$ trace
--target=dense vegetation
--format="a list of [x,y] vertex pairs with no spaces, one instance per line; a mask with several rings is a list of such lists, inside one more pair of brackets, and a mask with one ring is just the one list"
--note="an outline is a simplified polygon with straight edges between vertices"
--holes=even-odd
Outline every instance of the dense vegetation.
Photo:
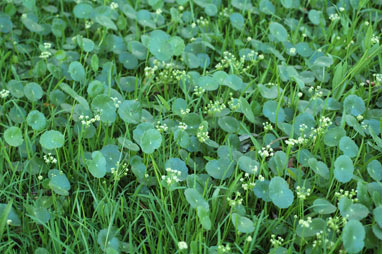
[[382,253],[382,96],[382,58],[380,40],[382,25],[382,2],[378,0],[279,0],[2,0],[0,7],[0,253],[109,253],[270,253],[275,254],[298,253]]

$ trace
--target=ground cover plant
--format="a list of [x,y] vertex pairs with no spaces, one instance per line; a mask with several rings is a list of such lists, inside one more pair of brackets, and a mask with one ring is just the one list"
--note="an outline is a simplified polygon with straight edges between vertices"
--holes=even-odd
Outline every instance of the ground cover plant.
[[5,0],[0,3],[0,253],[209,253],[276,253],[382,253],[382,109],[381,0],[279,0],[91,0]]

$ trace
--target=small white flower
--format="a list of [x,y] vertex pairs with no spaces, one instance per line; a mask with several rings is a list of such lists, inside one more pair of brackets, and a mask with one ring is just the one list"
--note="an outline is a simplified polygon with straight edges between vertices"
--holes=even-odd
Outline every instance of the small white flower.
[[188,249],[188,246],[186,242],[182,241],[180,242],[178,242],[178,247],[181,251],[182,250]]
[[39,181],[43,180],[43,176],[41,175],[39,175],[38,178],[38,180],[41,180]]
[[341,12],[345,11],[345,8],[344,7],[340,7],[339,10]]
[[296,48],[293,47],[289,49],[289,53],[292,55],[294,55],[296,52]]
[[8,219],[7,222],[8,226],[9,225],[13,222],[11,219]]
[[157,9],[156,12],[156,14],[160,15],[162,12],[162,10],[161,9]]
[[114,2],[113,1],[110,5],[110,8],[113,9],[113,10],[118,8],[119,7],[118,3]]

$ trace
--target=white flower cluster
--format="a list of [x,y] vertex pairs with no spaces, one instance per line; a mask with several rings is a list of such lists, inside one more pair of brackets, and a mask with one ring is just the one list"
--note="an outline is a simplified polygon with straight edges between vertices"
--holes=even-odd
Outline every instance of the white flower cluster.
[[122,176],[126,176],[128,171],[129,171],[128,166],[129,165],[125,162],[121,164],[119,160],[115,165],[116,166],[111,168],[111,173],[113,174],[114,178],[115,181],[119,181]]
[[180,112],[182,116],[184,116],[190,113],[190,109],[188,108],[184,109],[181,109]]
[[348,190],[344,191],[343,189],[340,189],[339,192],[335,192],[335,197],[338,199],[342,199],[340,198],[345,197],[352,200],[354,202],[358,202],[358,198],[356,198],[357,194],[357,190],[353,189],[352,188],[349,192]]
[[42,51],[39,57],[39,58],[44,59],[50,58],[49,57],[53,54],[51,52],[47,51]]
[[195,85],[193,94],[199,97],[205,92],[205,89],[201,88],[203,87],[196,86]]
[[237,58],[231,53],[227,51],[223,52],[223,56],[219,62],[215,67],[217,69],[223,69],[231,67],[239,71],[244,71],[244,72],[248,71],[251,66],[249,63],[247,66],[244,66],[246,60],[250,60],[250,64],[251,63],[255,61],[255,56],[257,56],[257,59],[260,60],[264,59],[264,55],[260,54],[260,55],[256,52],[252,50],[246,55],[241,56],[239,59]]
[[308,89],[309,93],[313,94],[313,98],[317,98],[317,97],[319,98],[323,96],[323,92],[321,90],[321,86],[318,86],[315,88],[312,86]]
[[43,158],[46,164],[55,164],[57,163],[57,159],[53,156],[51,155],[53,154],[49,153],[48,154],[43,156]]
[[269,122],[264,122],[262,123],[263,125],[264,131],[267,132],[274,130],[273,129],[273,127],[271,123]]
[[276,239],[276,235],[272,234],[271,237],[270,241],[272,246],[274,247],[281,246],[283,244],[284,240],[283,238],[279,236]]
[[306,187],[303,187],[297,186],[296,189],[297,198],[304,200],[309,196],[311,195],[311,190],[310,188],[306,189],[304,188]]
[[122,102],[120,100],[119,101],[117,97],[111,97],[112,101],[113,100],[115,108],[117,108],[117,110]]
[[[241,185],[244,190],[250,190],[254,188],[255,187],[255,183],[253,181],[250,177],[249,173],[245,173],[244,177],[240,178],[240,182],[243,184]],[[257,171],[257,167],[256,166],[254,171],[258,172]]]
[[49,49],[51,49],[52,45],[52,44],[48,42],[44,42],[43,45],[46,50]]
[[157,122],[156,126],[155,126],[157,130],[159,130],[161,132],[165,132],[169,129],[168,128],[167,124],[163,123],[162,125],[160,121],[157,121]]
[[0,98],[4,98],[3,99],[9,96],[10,92],[8,90],[4,89],[3,88],[0,92]]
[[81,120],[81,123],[86,126],[86,127],[92,125],[90,124],[97,122],[95,121],[100,121],[100,116],[101,115],[97,114],[92,118],[90,118],[90,117],[86,115],[87,116],[81,115],[79,116],[79,120]]
[[170,168],[166,168],[167,175],[162,175],[162,180],[166,182],[168,185],[172,185],[174,183],[178,183],[180,181],[179,177],[181,174],[181,172],[177,170],[174,170]]
[[226,199],[228,202],[229,206],[233,207],[239,205],[241,205],[243,201],[242,197],[241,199],[241,194],[240,192],[236,192],[236,194],[234,198],[232,199],[229,197],[226,198]]
[[206,114],[210,114],[212,115],[217,114],[224,110],[226,107],[222,98],[220,98],[220,99],[213,102],[210,100],[208,104],[204,108],[204,113]]
[[110,7],[110,8],[114,10],[118,8],[119,7],[118,3],[114,2],[111,2]]
[[231,249],[229,245],[230,244],[226,244],[226,246],[222,245],[219,245],[218,248],[218,253],[227,253],[231,251]]
[[262,147],[261,150],[258,151],[259,155],[264,158],[271,157],[274,155],[273,150],[270,145],[265,146],[267,147]]
[[329,231],[332,230],[337,233],[340,233],[341,224],[346,224],[347,221],[346,218],[341,218],[337,216],[333,216],[335,217],[329,217],[327,223],[328,229]]
[[289,49],[289,54],[291,55],[295,55],[296,53],[296,48],[292,47]]
[[316,233],[316,240],[314,240],[312,244],[313,248],[324,245],[328,249],[333,248],[335,243],[326,238],[327,239],[323,239],[323,233],[325,233],[321,230],[320,232]]
[[90,29],[91,27],[94,23],[92,20],[85,20],[85,29]]
[[379,74],[373,74],[373,78],[374,77],[376,82],[381,83],[382,81],[382,73],[377,73]]
[[371,43],[375,44],[379,44],[380,40],[379,42],[379,37],[373,34],[373,36],[371,38]]
[[209,21],[203,17],[200,17],[200,18],[196,20],[196,23],[200,26],[207,26],[209,23]]
[[[144,72],[145,70],[145,76],[148,78],[154,78],[154,81],[159,83],[160,82],[175,83],[175,81],[178,81],[187,76],[187,74],[185,70],[178,70],[174,63],[168,63],[162,62],[156,59],[153,62],[153,67],[145,67]],[[157,73],[160,69],[161,71]]]
[[229,18],[232,11],[232,9],[226,8],[224,8],[224,9],[220,11],[219,16],[220,16],[224,17]]
[[290,138],[287,140],[285,140],[285,142],[288,146],[303,145],[308,143],[309,141],[310,140],[306,138],[306,135],[302,135],[304,136],[301,136],[296,139]]
[[179,250],[184,250],[188,249],[188,246],[186,242],[182,241],[180,242],[178,242],[178,246]]
[[311,217],[307,217],[307,220],[300,219],[298,223],[299,223],[299,225],[303,226],[301,227],[309,228],[312,222],[312,218]]
[[209,138],[209,135],[208,130],[206,126],[201,124],[198,128],[197,135],[198,140],[202,143],[206,142]]
[[52,45],[52,44],[48,42],[44,42],[43,45],[44,49],[40,54],[39,58],[44,59],[50,58],[49,57],[53,54],[48,50],[51,49]]
[[333,22],[339,20],[340,18],[340,17],[336,12],[335,14],[331,14],[329,15],[329,19]]
[[240,109],[241,105],[240,100],[236,98],[233,98],[233,96],[231,92],[230,95],[231,97],[228,103],[228,105],[231,109],[232,111],[236,111]]
[[178,128],[184,131],[186,130],[188,126],[186,126],[188,125],[183,122],[180,122],[178,126]]

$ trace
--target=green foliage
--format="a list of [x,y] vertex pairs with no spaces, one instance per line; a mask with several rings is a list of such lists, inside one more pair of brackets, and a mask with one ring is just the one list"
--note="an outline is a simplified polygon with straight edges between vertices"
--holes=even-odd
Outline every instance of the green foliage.
[[86,1],[8,0],[0,2],[0,243],[0,253],[217,253],[380,253],[382,236],[382,195],[381,134],[382,98],[380,1],[352,0],[330,1],[270,0],[202,0]]

